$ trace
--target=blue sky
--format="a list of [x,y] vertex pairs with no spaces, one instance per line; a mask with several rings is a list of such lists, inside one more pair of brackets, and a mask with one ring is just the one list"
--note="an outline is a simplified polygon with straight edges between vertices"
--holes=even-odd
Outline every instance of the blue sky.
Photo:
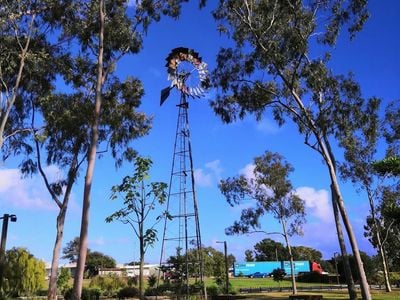
[[[227,240],[228,251],[241,260],[246,249],[252,249],[253,245],[267,236],[261,234],[245,236],[225,236],[224,229],[240,216],[240,208],[230,208],[217,188],[218,180],[248,171],[253,158],[267,150],[279,152],[296,168],[291,177],[293,185],[306,201],[308,213],[304,236],[292,238],[293,244],[313,247],[321,251],[327,260],[339,250],[331,211],[328,175],[320,157],[305,146],[295,127],[290,122],[279,129],[267,113],[259,124],[251,117],[229,125],[223,124],[213,113],[208,103],[216,92],[211,90],[205,99],[191,100],[189,114],[201,231],[203,244],[223,251],[223,246],[215,241]],[[173,48],[181,46],[192,48],[199,52],[211,70],[215,64],[215,56],[220,46],[229,43],[225,37],[219,35],[210,13],[217,1],[208,1],[209,5],[206,9],[199,11],[196,4],[186,5],[178,21],[164,19],[150,28],[144,43],[144,49],[139,55],[123,58],[117,67],[118,74],[122,77],[132,75],[141,78],[146,92],[141,109],[154,118],[153,128],[148,136],[136,141],[134,145],[141,154],[152,158],[154,165],[151,176],[152,180],[169,182],[177,114],[176,104],[180,96],[174,92],[163,106],[159,106],[160,90],[169,85],[165,67],[165,58]],[[335,73],[345,73],[352,71],[361,85],[365,97],[379,96],[385,104],[400,97],[400,42],[398,29],[400,25],[400,2],[393,0],[370,2],[371,16],[363,31],[351,42],[344,36],[340,39],[334,51],[331,66]],[[25,247],[37,257],[47,261],[51,260],[55,231],[56,208],[45,190],[41,178],[21,179],[17,169],[17,159],[3,162],[0,168],[0,213],[15,213],[18,217],[18,221],[9,225],[7,248],[18,246]],[[111,186],[119,183],[121,179],[132,171],[132,166],[126,165],[116,171],[113,162],[105,156],[96,162],[90,217],[89,248],[110,255],[122,263],[138,259],[137,243],[129,226],[118,223],[107,224],[103,220],[119,207],[119,203],[109,200]],[[372,255],[374,251],[362,235],[368,207],[364,194],[356,194],[354,187],[349,184],[341,184],[347,209],[361,249]],[[79,234],[82,200],[83,175],[74,189],[65,227],[64,245]],[[263,226],[264,231],[275,231],[280,229],[272,217],[266,216]],[[146,261],[157,262],[160,257],[159,242],[148,253]],[[56,177],[60,175],[60,171],[51,165],[48,170]],[[273,238],[283,242],[278,236]]]

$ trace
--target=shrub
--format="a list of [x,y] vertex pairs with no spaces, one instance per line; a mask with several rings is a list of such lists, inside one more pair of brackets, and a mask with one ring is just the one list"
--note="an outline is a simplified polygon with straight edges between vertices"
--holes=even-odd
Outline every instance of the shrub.
[[400,272],[390,272],[389,275],[391,283],[392,284],[393,284],[397,287],[399,288],[400,286]]
[[167,282],[163,284],[158,286],[159,287],[147,288],[145,291],[145,296],[154,296],[171,294],[176,292],[176,290],[174,286]]
[[[321,274],[317,272],[306,272],[308,273],[303,273],[298,275],[297,280],[299,282],[318,283],[330,283],[332,280],[333,279],[336,284],[336,282],[337,280],[335,276],[334,278],[328,276],[327,274]],[[369,280],[370,284],[372,281]]]
[[61,267],[58,275],[57,282],[57,287],[62,294],[68,289],[70,288],[70,286],[69,281],[71,277],[70,270],[66,268]]
[[157,281],[157,277],[153,274],[154,275],[149,276],[147,280],[148,284],[149,287],[152,288],[156,285]]
[[[98,300],[100,297],[100,290],[96,288],[84,288],[82,289],[81,300]],[[74,289],[70,288],[64,293],[64,299],[67,300],[72,300],[73,298],[73,290]]]
[[216,296],[220,294],[220,288],[216,285],[212,285],[207,287],[207,294],[210,296]]
[[138,278],[136,277],[128,277],[127,282],[128,286],[137,286],[138,284]]
[[128,286],[126,278],[117,276],[115,275],[111,275],[107,276],[95,276],[90,282],[89,287],[93,288],[97,288],[102,291],[102,295],[109,296],[115,295],[119,289],[124,288]]
[[283,280],[286,275],[286,272],[283,270],[285,269],[277,268],[273,270],[271,274],[272,274],[273,278],[273,280],[279,282]]
[[117,294],[118,299],[132,298],[140,296],[139,295],[139,291],[137,288],[133,287],[127,287],[120,289]]

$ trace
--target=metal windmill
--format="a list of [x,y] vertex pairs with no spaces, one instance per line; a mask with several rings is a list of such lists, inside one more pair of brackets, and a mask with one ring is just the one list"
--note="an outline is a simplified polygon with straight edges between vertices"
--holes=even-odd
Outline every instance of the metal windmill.
[[188,113],[189,104],[187,98],[200,98],[209,87],[210,83],[207,66],[202,60],[198,53],[191,49],[181,47],[173,49],[167,58],[168,79],[171,81],[171,85],[161,91],[161,97],[160,106],[167,99],[172,89],[176,88],[180,93],[180,101],[178,105],[178,117],[175,138],[173,159],[172,166],[164,227],[160,263],[164,278],[172,280],[179,284],[183,289],[178,292],[184,295],[189,295],[189,279],[193,278],[202,283],[203,279],[203,262],[201,250],[201,239],[198,208],[195,190],[195,185]]

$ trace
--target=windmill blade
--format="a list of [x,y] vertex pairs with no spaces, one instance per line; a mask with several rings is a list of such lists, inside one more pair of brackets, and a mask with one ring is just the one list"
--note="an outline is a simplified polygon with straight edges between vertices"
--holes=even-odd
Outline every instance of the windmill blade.
[[168,87],[161,90],[160,106],[162,105],[169,96],[170,94],[171,89],[172,91],[173,86],[169,87]]

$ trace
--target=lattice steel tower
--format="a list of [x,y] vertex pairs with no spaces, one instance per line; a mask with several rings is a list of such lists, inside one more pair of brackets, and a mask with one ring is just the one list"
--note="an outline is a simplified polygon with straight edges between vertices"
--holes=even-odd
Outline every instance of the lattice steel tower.
[[180,101],[178,105],[178,118],[177,122],[168,197],[166,205],[166,216],[164,226],[160,263],[163,274],[159,276],[159,282],[162,275],[165,280],[173,281],[178,287],[178,293],[187,296],[191,293],[189,279],[193,278],[198,282],[203,283],[203,267],[202,250],[198,206],[195,190],[195,184],[190,136],[188,111],[189,105],[188,98],[201,97],[209,85],[207,66],[193,50],[186,48],[176,48],[167,56],[168,78],[171,82],[171,86],[161,91],[161,105],[167,98],[171,90],[175,88],[180,92]]

